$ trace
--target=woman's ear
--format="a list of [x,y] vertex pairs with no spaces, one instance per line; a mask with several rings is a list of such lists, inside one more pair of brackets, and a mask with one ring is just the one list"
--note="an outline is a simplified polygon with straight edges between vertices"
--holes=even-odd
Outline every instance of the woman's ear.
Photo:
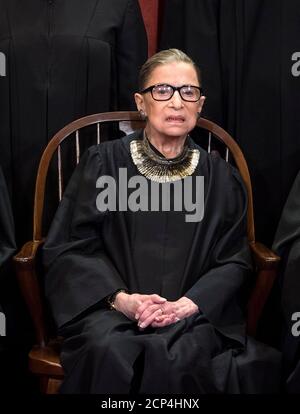
[[197,110],[198,116],[199,118],[202,111],[203,106],[206,98],[205,96],[201,96],[199,101],[198,104],[198,108]]
[[135,93],[134,96],[135,101],[137,108],[137,109],[140,113],[141,111],[144,112],[145,112],[144,101],[144,99],[142,95],[138,93]]

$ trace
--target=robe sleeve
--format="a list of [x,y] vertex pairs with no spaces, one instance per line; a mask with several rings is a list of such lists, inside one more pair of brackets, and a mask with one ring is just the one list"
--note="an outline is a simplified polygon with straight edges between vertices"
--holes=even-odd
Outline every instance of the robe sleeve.
[[209,191],[216,187],[224,196],[216,196],[218,202],[208,213],[213,217],[212,221],[218,222],[215,231],[215,241],[210,251],[207,269],[184,295],[194,301],[210,322],[224,334],[239,340],[244,337],[244,328],[245,328],[243,307],[249,288],[253,281],[252,262],[247,236],[247,194],[241,178],[236,170],[230,166],[225,171],[221,168],[215,176],[214,180],[218,180],[219,186],[212,182]]
[[103,299],[118,289],[128,289],[106,253],[101,236],[101,228],[106,214],[98,211],[96,205],[96,181],[103,173],[100,151],[98,147],[92,147],[83,156],[68,185],[51,226],[43,251],[43,259],[46,271],[45,280],[45,292],[51,306],[54,318],[59,328],[93,306],[100,305]]
[[300,233],[300,172],[299,172],[294,182],[283,210],[278,227],[276,233],[272,248],[281,255],[295,240],[299,239]]
[[117,48],[118,82],[119,94],[118,92],[119,99],[118,106],[120,110],[134,110],[136,109],[133,98],[133,94],[138,91],[138,73],[141,67],[147,58],[147,37],[141,12],[138,1],[136,0],[129,0],[127,6],[122,25],[118,31]]
[[[279,268],[278,282],[281,292],[281,308],[285,321],[283,329],[289,333],[288,338],[291,344],[291,348],[295,346],[299,349],[299,337],[295,337],[291,334],[292,330],[292,326],[295,322],[292,318],[293,313],[300,311],[300,299],[299,295],[300,289],[300,280],[299,276],[300,268],[300,171],[294,182],[284,207],[279,223],[272,248],[281,256],[281,260]],[[290,353],[292,353],[292,349],[289,349]]]
[[14,226],[13,219],[10,202],[3,174],[0,168],[0,267],[12,256],[16,249],[14,234]]

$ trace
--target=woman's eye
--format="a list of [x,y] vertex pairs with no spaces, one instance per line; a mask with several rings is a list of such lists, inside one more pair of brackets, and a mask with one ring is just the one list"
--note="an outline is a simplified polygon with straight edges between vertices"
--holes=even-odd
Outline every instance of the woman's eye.
[[157,91],[158,93],[162,95],[165,94],[170,93],[169,89],[167,88],[159,88]]
[[182,93],[187,96],[192,96],[194,95],[194,91],[190,89],[185,89],[181,91],[183,92]]

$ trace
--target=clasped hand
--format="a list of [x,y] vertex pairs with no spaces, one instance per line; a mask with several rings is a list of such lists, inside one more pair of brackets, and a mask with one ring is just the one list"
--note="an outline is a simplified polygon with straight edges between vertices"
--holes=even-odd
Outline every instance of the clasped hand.
[[198,306],[193,301],[186,297],[182,297],[176,301],[170,301],[156,294],[146,295],[134,293],[135,294],[128,294],[124,292],[120,292],[116,297],[115,302],[115,306],[116,310],[121,312],[131,320],[136,320],[138,325],[142,330],[149,326],[156,328],[167,326],[198,312]]

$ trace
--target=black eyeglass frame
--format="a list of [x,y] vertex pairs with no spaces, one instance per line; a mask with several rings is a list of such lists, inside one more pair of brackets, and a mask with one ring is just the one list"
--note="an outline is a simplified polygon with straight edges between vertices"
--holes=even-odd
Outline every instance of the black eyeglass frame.
[[[203,94],[203,89],[200,87],[192,85],[184,85],[177,87],[174,86],[169,84],[163,83],[159,83],[161,84],[156,84],[148,87],[141,91],[140,90],[140,94],[144,94],[150,92],[152,97],[155,101],[167,101],[171,99],[176,91],[178,91],[181,98],[183,100],[187,102],[198,102]],[[169,98],[165,99],[158,99],[154,98],[153,93],[153,89],[159,86],[167,86],[172,88],[173,92],[171,96]],[[188,100],[181,96],[181,89],[185,87],[192,87],[197,89],[200,91],[200,95],[198,99],[196,100]]]

